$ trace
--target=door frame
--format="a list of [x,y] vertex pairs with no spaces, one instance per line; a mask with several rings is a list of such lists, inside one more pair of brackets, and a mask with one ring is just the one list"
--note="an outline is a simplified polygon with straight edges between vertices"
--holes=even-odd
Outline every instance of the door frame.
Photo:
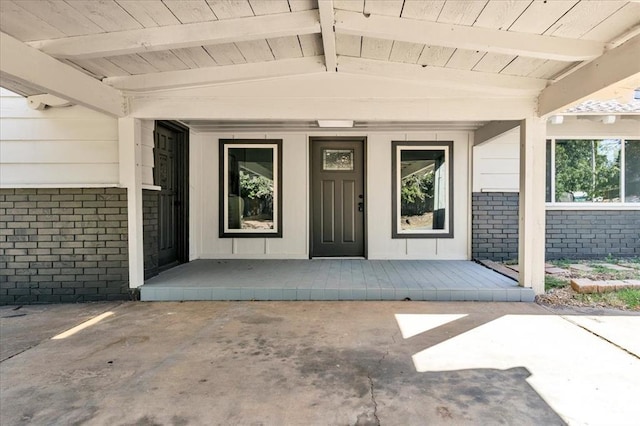
[[[180,264],[189,262],[189,174],[189,128],[175,121],[160,120],[156,120],[154,128],[154,165],[157,163],[157,151],[155,145],[156,141],[155,134],[157,128],[162,127],[176,133],[176,146],[178,177],[178,181],[177,190],[179,194],[179,198],[182,200],[177,212],[177,220],[178,224],[176,257],[179,265]],[[177,265],[159,267],[159,272],[163,271]],[[154,183],[159,181],[156,176],[157,170],[155,166],[154,167]],[[160,233],[160,227],[158,227],[158,233]],[[159,244],[160,238],[157,239]]]
[[[313,259],[313,209],[314,205],[313,188],[313,146],[314,142],[358,142],[362,143],[363,160],[363,170],[364,206],[363,240],[364,248],[363,255],[366,260],[368,257],[368,195],[367,178],[368,172],[367,163],[368,165],[367,157],[368,153],[367,148],[367,136],[310,136],[308,146],[308,164],[309,182],[308,186],[309,202],[308,234],[309,244],[309,258]],[[342,257],[338,256],[334,259],[339,259]]]

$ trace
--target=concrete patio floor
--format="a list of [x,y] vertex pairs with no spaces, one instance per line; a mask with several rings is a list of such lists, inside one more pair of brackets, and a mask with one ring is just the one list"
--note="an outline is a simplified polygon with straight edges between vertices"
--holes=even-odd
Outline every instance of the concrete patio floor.
[[[0,307],[0,424],[229,425],[320,425],[515,424],[522,425],[583,424],[637,424],[637,397],[640,393],[640,316],[568,312],[557,313],[532,303],[409,302],[177,302],[155,303],[128,302],[46,306]],[[54,337],[92,318],[103,319],[73,333]]]

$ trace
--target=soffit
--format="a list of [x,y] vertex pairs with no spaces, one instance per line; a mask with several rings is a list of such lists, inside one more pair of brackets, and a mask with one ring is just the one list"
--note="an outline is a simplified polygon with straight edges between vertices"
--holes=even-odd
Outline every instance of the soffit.
[[[240,0],[49,0],[1,0],[0,5],[0,31],[5,33],[131,96],[177,88],[206,87],[307,74],[332,73],[389,79],[390,87],[402,80],[428,84],[441,91],[448,88],[497,97],[513,96],[530,98],[555,81],[569,75],[607,50],[637,35],[640,31],[640,2],[614,0],[520,1],[486,0]],[[39,89],[19,81],[2,78],[2,85],[24,95],[40,93]]]

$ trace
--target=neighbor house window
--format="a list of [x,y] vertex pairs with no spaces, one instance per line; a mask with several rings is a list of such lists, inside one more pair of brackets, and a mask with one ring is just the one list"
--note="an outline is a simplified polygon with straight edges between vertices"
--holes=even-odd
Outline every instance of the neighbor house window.
[[453,167],[452,163],[453,151],[453,142],[392,142],[392,175],[393,213],[392,238],[453,238]]
[[552,203],[640,203],[640,140],[608,139],[590,139],[586,140],[564,139],[547,140],[547,182],[546,201]]
[[282,140],[220,140],[220,192],[220,237],[282,237]]

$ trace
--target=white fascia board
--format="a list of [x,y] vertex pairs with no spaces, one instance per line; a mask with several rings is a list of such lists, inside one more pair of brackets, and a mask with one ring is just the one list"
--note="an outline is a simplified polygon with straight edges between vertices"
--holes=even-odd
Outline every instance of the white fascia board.
[[389,77],[399,79],[407,79],[417,81],[434,86],[442,86],[469,90],[496,95],[509,95],[520,96],[537,95],[547,84],[547,80],[528,77],[523,77],[438,67],[356,58],[342,56],[338,57],[338,68],[339,72]]
[[335,14],[337,33],[424,44],[528,57],[568,62],[590,60],[601,55],[605,47],[604,43],[589,40],[573,39],[484,28],[424,21],[377,15],[365,15],[361,13],[338,10]]
[[606,92],[616,92],[621,86],[632,90],[640,86],[640,38],[640,34],[621,45],[605,53],[601,56],[572,73],[545,88],[540,94],[538,101],[538,115],[543,116],[560,112],[573,105],[592,98],[601,98],[606,97]]
[[322,72],[325,70],[323,56],[310,57],[255,63],[210,67],[186,70],[173,71],[127,76],[105,78],[103,82],[121,90],[132,91],[148,91],[168,89],[183,87],[235,82]]
[[131,115],[143,119],[157,119],[170,117],[175,120],[291,120],[344,119],[362,121],[466,121],[515,120],[535,112],[535,97],[527,98],[480,98],[410,99],[351,98],[332,99],[328,98],[298,98],[276,97],[271,98],[249,97],[186,97],[177,94],[163,93],[131,96]]
[[126,104],[121,92],[37,50],[4,33],[0,32],[0,50],[1,54],[0,67],[0,79],[6,79],[17,82],[26,86],[36,88],[50,94],[110,115],[120,117],[126,115]]
[[320,23],[323,45],[326,67],[327,72],[335,72],[337,67],[337,57],[336,42],[334,26],[334,15],[333,0],[324,0],[318,2],[318,7]]
[[71,59],[88,59],[147,52],[251,40],[317,33],[321,32],[317,9],[297,12],[231,19],[208,22],[193,23],[87,35],[48,40],[33,41],[28,44],[52,56]]

